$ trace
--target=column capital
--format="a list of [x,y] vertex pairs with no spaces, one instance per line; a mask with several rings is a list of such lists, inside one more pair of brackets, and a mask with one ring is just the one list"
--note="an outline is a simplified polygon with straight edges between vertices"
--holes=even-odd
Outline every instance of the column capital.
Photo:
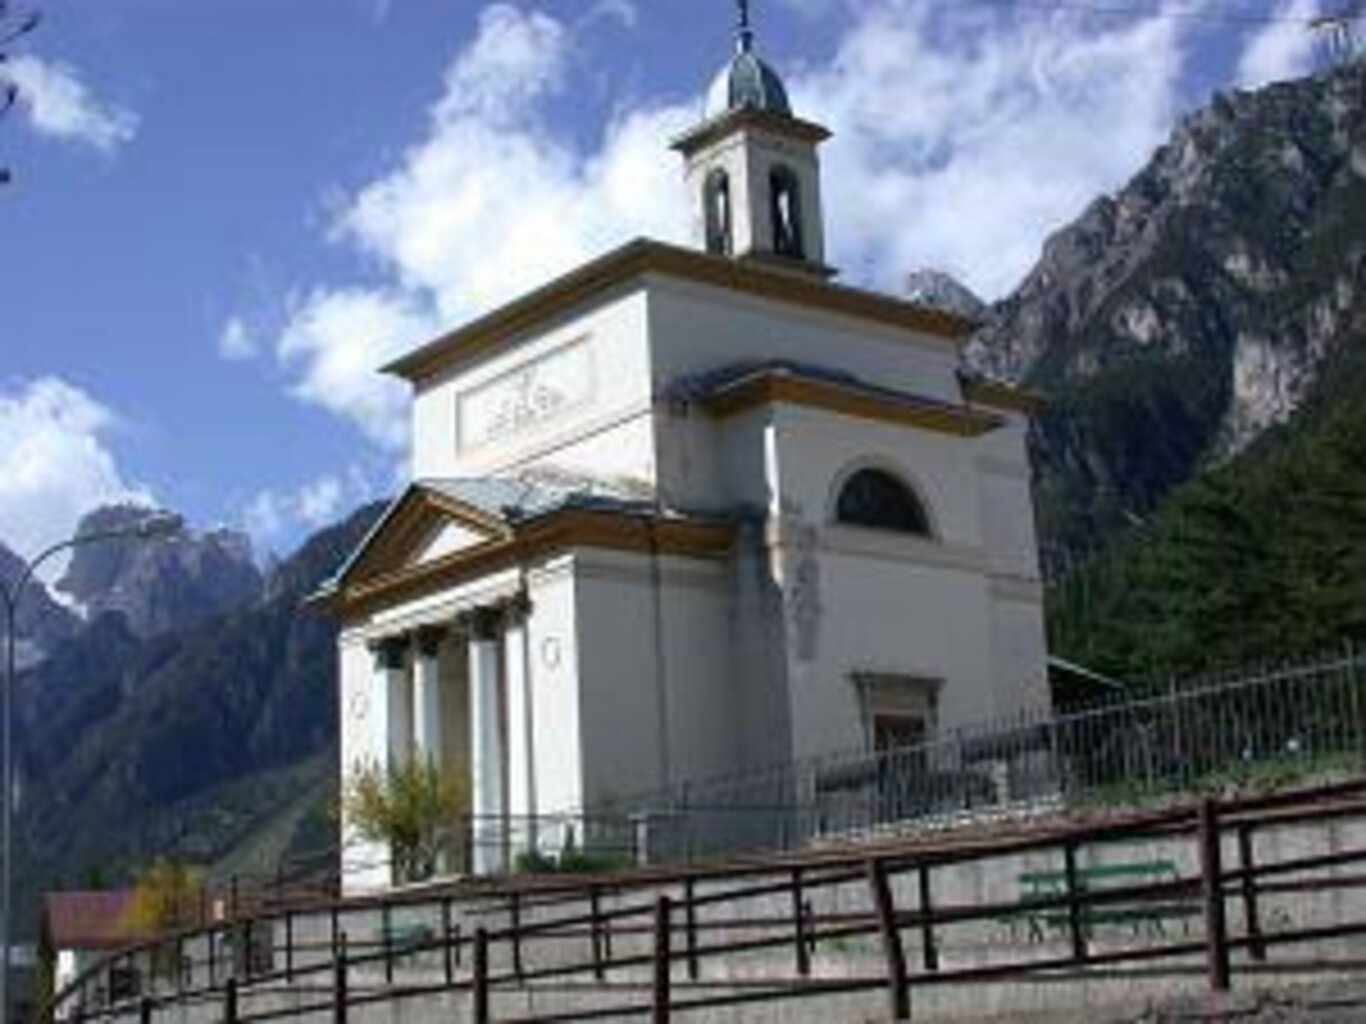
[[419,628],[414,635],[416,648],[421,656],[429,658],[437,655],[441,644],[445,641],[450,631],[448,627],[444,626],[429,625]]
[[379,638],[370,642],[368,646],[376,661],[376,668],[392,671],[399,670],[405,667],[406,658],[410,644],[410,637],[405,635]]
[[509,624],[519,625],[525,622],[530,616],[533,606],[530,598],[526,591],[522,590],[511,596],[503,603],[502,608],[505,619]]
[[496,640],[501,629],[503,621],[502,609],[497,606],[480,606],[461,613],[457,618],[457,625],[465,636],[476,642],[484,642]]

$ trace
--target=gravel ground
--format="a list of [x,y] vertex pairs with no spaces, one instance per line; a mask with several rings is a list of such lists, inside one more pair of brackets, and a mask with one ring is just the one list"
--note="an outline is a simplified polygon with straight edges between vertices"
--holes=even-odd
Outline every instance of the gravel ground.
[[1346,982],[1294,989],[1238,994],[1219,1000],[1190,1001],[1151,1008],[1135,1015],[1113,1018],[1114,1024],[1269,1024],[1366,1024],[1366,977],[1359,981]]

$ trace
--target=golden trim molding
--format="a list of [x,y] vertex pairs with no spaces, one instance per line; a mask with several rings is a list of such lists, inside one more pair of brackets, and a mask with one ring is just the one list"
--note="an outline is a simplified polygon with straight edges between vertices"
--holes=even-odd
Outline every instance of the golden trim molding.
[[762,405],[781,402],[829,411],[856,418],[919,428],[959,437],[979,437],[1004,425],[1001,417],[964,406],[952,406],[882,393],[855,385],[769,372],[703,399],[703,405],[721,417],[731,415]]
[[587,303],[630,286],[639,287],[645,274],[674,277],[788,304],[830,312],[922,334],[958,349],[976,329],[974,324],[962,318],[884,295],[831,283],[808,274],[794,274],[773,269],[752,261],[739,261],[639,238],[384,366],[383,371],[416,384],[440,372],[513,343],[518,337]]
[[510,531],[505,538],[465,549],[419,565],[380,567],[368,575],[338,582],[336,589],[321,600],[324,605],[347,620],[384,607],[420,598],[480,576],[575,547],[596,548],[644,554],[663,554],[705,559],[726,559],[732,547],[732,530],[728,523],[662,519],[598,510],[568,509],[535,519]]
[[996,381],[974,377],[964,377],[961,384],[965,400],[971,403],[1033,416],[1046,403],[1045,396],[1037,392]]

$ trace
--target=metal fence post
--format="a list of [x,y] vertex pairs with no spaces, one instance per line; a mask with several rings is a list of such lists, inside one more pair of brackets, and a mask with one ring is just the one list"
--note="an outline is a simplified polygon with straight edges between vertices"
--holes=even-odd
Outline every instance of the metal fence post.
[[239,1019],[238,990],[238,982],[235,976],[226,981],[224,992],[224,1024],[236,1024]]
[[390,905],[386,902],[381,909],[381,936],[384,960],[384,967],[386,984],[392,984],[394,976],[394,967],[392,943],[393,939],[393,930]]
[[510,895],[509,918],[511,937],[511,947],[512,969],[515,976],[520,979],[524,972],[522,950],[521,919],[521,898],[519,892],[513,891]]
[[1207,799],[1201,804],[1199,836],[1201,858],[1207,951],[1207,968],[1210,987],[1214,992],[1227,992],[1230,987],[1230,960],[1223,886],[1222,856],[1217,804],[1211,799]]
[[698,952],[697,919],[695,901],[695,882],[690,876],[685,882],[685,933],[687,957],[687,967],[689,979],[695,982],[700,976],[700,963]]
[[911,1017],[910,993],[905,956],[885,863],[877,858],[868,863],[868,874],[874,909],[881,935],[888,974],[888,998],[893,1021],[900,1022],[909,1021]]
[[654,927],[652,1024],[669,1024],[671,1012],[671,902],[668,896],[660,896],[656,903]]
[[590,888],[590,936],[595,980],[604,981],[605,973],[603,961],[603,935],[601,915],[601,898],[599,888],[595,885]]
[[806,907],[803,892],[803,872],[799,866],[792,869],[791,905],[794,922],[795,938],[796,965],[799,976],[803,978],[810,977],[811,965],[808,934],[806,924]]
[[149,996],[144,996],[140,1003],[139,1016],[140,1024],[151,1024],[153,1017],[153,1000]]
[[[443,937],[443,965],[445,982],[447,986],[453,985],[454,979],[454,951],[452,947],[452,907],[450,897],[444,897],[441,904],[442,933]],[[458,937],[454,940],[458,943]]]
[[284,917],[285,939],[285,967],[286,981],[292,984],[294,972],[294,921],[293,912],[287,910]]
[[489,961],[487,930],[480,926],[475,932],[473,949],[472,1014],[473,1024],[490,1024]]
[[347,936],[343,933],[338,935],[334,944],[333,1012],[333,1024],[346,1024],[348,1013],[349,991],[348,993]]
[[1261,931],[1256,879],[1254,875],[1255,863],[1252,827],[1249,823],[1238,826],[1238,841],[1242,873],[1241,890],[1245,927],[1247,935],[1249,955],[1254,962],[1265,962],[1267,958],[1267,947]]
[[924,966],[927,971],[933,972],[939,970],[939,961],[936,938],[934,929],[931,866],[928,861],[921,861],[918,871],[918,893]]
[[1064,854],[1066,890],[1068,900],[1067,913],[1073,958],[1080,963],[1086,961],[1089,955],[1087,931],[1082,887],[1079,880],[1076,845],[1070,838],[1064,841]]

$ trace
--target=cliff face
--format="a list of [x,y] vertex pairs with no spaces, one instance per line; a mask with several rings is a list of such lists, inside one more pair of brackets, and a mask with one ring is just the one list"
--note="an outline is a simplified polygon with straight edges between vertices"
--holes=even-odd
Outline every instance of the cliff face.
[[[201,533],[188,531],[151,543],[135,540],[101,542],[77,548],[57,588],[91,620],[112,612],[122,617],[131,633],[144,638],[189,627],[259,598],[265,582],[253,559],[251,544],[245,534],[219,529]],[[147,515],[145,508],[114,506],[96,510],[82,519],[78,533],[115,531],[133,526]]]
[[1269,428],[1286,423],[1305,405],[1333,354],[1362,333],[1366,312],[1366,66],[1358,64],[1333,74],[1217,98],[1209,107],[1187,118],[1141,172],[1119,193],[1098,199],[1076,222],[1049,238],[1039,263],[1013,295],[996,306],[969,354],[983,371],[1040,387],[1054,398],[1034,436],[1042,524],[1054,573],[1125,525],[1148,517],[1176,485],[1243,452]]
[[[27,895],[19,920],[26,929],[34,897],[46,888],[79,886],[94,869],[113,882],[162,855],[209,866],[263,829],[276,831],[276,853],[294,839],[294,826],[278,824],[284,809],[303,803],[322,817],[328,791],[335,788],[337,626],[328,616],[307,607],[304,599],[334,572],[375,521],[381,508],[370,506],[311,538],[263,582],[236,539],[225,534],[191,535],[139,551],[116,544],[89,548],[89,555],[72,562],[64,584],[87,608],[87,621],[20,677],[17,708],[18,763],[25,799],[18,823],[18,891]],[[105,510],[87,521],[86,528],[115,526],[129,510]],[[308,843],[334,842],[329,829]]]

